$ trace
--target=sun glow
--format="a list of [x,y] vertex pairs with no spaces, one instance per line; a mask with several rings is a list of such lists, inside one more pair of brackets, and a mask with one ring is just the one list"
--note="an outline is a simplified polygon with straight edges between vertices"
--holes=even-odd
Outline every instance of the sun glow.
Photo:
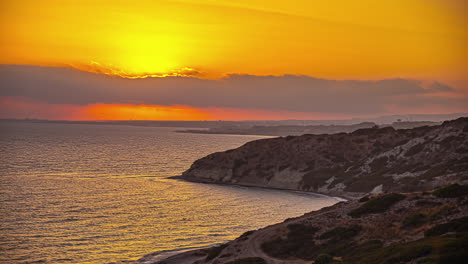
[[358,0],[354,1],[342,0],[318,1],[302,0],[291,3],[286,1],[170,0],[113,1],[105,0],[7,0],[1,2],[0,64],[30,64],[48,66],[71,65],[86,65],[77,68],[127,77],[193,76],[193,72],[203,72],[203,77],[233,73],[260,75],[304,74],[316,77],[340,79],[373,79],[397,77],[424,78],[465,78],[466,66],[466,24],[462,10],[466,6],[463,1],[449,0],[398,0],[386,1]]
[[336,119],[351,118],[351,115],[341,114],[319,113],[268,110],[248,109],[224,108],[201,108],[179,105],[166,106],[158,105],[136,104],[109,104],[99,103],[84,105],[58,104],[53,104],[16,97],[0,97],[0,118],[33,119],[62,120],[85,121],[126,120],[190,121],[206,121],[229,120],[235,121],[246,120],[267,120],[290,119]]
[[[130,35],[118,36],[114,41],[119,44],[119,48],[117,48],[116,57],[117,68],[129,74],[127,75],[140,75],[150,73],[157,73],[172,72],[179,68],[182,68],[180,54],[183,50],[183,47],[181,47],[175,37],[156,34],[149,34],[145,35],[141,34],[128,34]],[[151,21],[141,22],[145,25],[152,25]],[[163,25],[164,27],[168,27],[168,25]]]
[[115,104],[95,104],[87,106],[83,110],[83,117],[87,118],[87,120],[176,120],[180,121],[205,120],[210,119],[210,115],[207,113],[198,109],[184,106],[167,106],[145,105]]

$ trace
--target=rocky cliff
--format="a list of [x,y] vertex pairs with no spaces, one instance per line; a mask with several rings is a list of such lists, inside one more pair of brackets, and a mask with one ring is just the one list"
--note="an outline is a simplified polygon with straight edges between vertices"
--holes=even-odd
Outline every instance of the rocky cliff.
[[411,129],[395,129],[391,127],[362,129],[349,133],[291,136],[252,141],[236,149],[209,155],[195,162],[181,177],[186,180],[210,183],[236,184],[307,191],[339,196],[352,199],[361,197],[369,193],[377,193],[395,191],[403,192],[429,190],[439,186],[451,183],[468,183],[468,118],[460,118],[455,120],[445,122],[441,125],[420,127]]
[[262,229],[246,232],[238,238],[220,246],[186,252],[161,261],[155,260],[158,254],[149,254],[136,263],[147,264],[153,263],[166,264],[295,264],[313,263],[318,264],[376,264],[414,263],[425,264],[466,264],[468,243],[468,186],[454,184],[431,192],[405,193],[394,193],[370,195],[358,200],[339,203],[333,206],[309,213]]
[[217,127],[201,130],[200,129],[194,130],[188,130],[176,131],[182,133],[211,134],[227,134],[250,135],[281,136],[287,136],[291,135],[296,136],[306,134],[326,134],[343,133],[341,132],[350,133],[359,129],[370,128],[378,126],[379,127],[388,127],[390,126],[396,129],[409,129],[422,126],[431,126],[438,125],[442,122],[414,121],[415,122],[407,121],[402,121],[398,122],[395,122],[391,124],[386,124],[378,125],[372,122],[365,122],[357,124],[347,125],[275,125],[263,126],[257,125],[249,127],[235,126],[227,126]]

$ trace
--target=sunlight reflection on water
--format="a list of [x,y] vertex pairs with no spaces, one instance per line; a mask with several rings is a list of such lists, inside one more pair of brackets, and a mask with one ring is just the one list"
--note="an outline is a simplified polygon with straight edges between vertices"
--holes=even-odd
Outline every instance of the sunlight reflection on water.
[[20,123],[2,122],[1,126],[0,147],[1,168],[0,188],[0,214],[2,218],[0,229],[0,259],[2,263],[102,263],[136,259],[154,251],[203,246],[234,239],[247,230],[254,229],[336,203],[334,199],[298,193],[252,188],[200,184],[168,179],[166,177],[180,174],[190,166],[193,161],[210,153],[237,147],[248,141],[263,138],[254,136],[206,135],[174,133],[175,128],[161,128],[102,125]]

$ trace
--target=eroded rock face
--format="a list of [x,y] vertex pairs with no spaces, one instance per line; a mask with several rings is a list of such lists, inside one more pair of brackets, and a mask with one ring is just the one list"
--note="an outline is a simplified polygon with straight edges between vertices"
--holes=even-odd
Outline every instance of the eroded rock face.
[[183,173],[182,178],[194,181],[248,185],[308,191],[353,198],[357,198],[371,192],[376,193],[392,191],[405,191],[428,190],[443,185],[457,182],[463,183],[468,181],[468,118],[462,118],[444,122],[441,126],[421,127],[412,129],[396,130],[392,127],[363,129],[350,133],[342,133],[327,135],[312,135],[292,136],[258,140],[247,143],[239,148],[209,155],[195,162],[190,169]]

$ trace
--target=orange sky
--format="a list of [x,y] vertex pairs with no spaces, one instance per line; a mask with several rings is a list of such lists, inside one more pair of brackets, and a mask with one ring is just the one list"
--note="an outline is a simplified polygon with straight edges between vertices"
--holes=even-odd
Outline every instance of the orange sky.
[[137,75],[141,74],[177,72],[186,69],[195,69],[208,76],[216,76],[228,73],[241,73],[257,75],[303,74],[323,78],[372,79],[394,77],[412,77],[436,79],[462,79],[467,69],[466,39],[467,35],[464,19],[466,5],[463,0],[394,0],[388,1],[358,0],[354,1],[342,0],[317,1],[311,0],[282,1],[240,0],[161,0],[157,1],[63,0],[3,0],[2,4],[1,29],[1,64],[73,65],[110,68],[122,73]]
[[443,81],[450,84],[468,84],[467,32],[465,19],[466,0],[387,0],[383,1],[367,0],[296,0],[292,1],[258,0],[136,0],[2,0],[0,6],[0,64],[26,64],[48,66],[68,66],[88,71],[131,78],[136,77],[192,76],[200,78],[220,78],[231,73],[258,75],[276,75],[291,74],[333,79],[365,79],[412,78]]
[[354,116],[343,114],[331,114],[285,111],[269,111],[254,109],[214,108],[198,108],[186,106],[168,106],[136,104],[100,104],[81,105],[59,104],[51,104],[12,97],[0,97],[0,103],[2,110],[0,113],[0,118],[37,119],[60,120],[81,121],[90,120],[94,121],[115,120],[148,120],[171,121],[194,121],[201,120],[206,121],[229,120],[235,121],[242,120],[276,120],[299,119],[305,120],[310,119],[319,120],[328,119],[348,119]]

